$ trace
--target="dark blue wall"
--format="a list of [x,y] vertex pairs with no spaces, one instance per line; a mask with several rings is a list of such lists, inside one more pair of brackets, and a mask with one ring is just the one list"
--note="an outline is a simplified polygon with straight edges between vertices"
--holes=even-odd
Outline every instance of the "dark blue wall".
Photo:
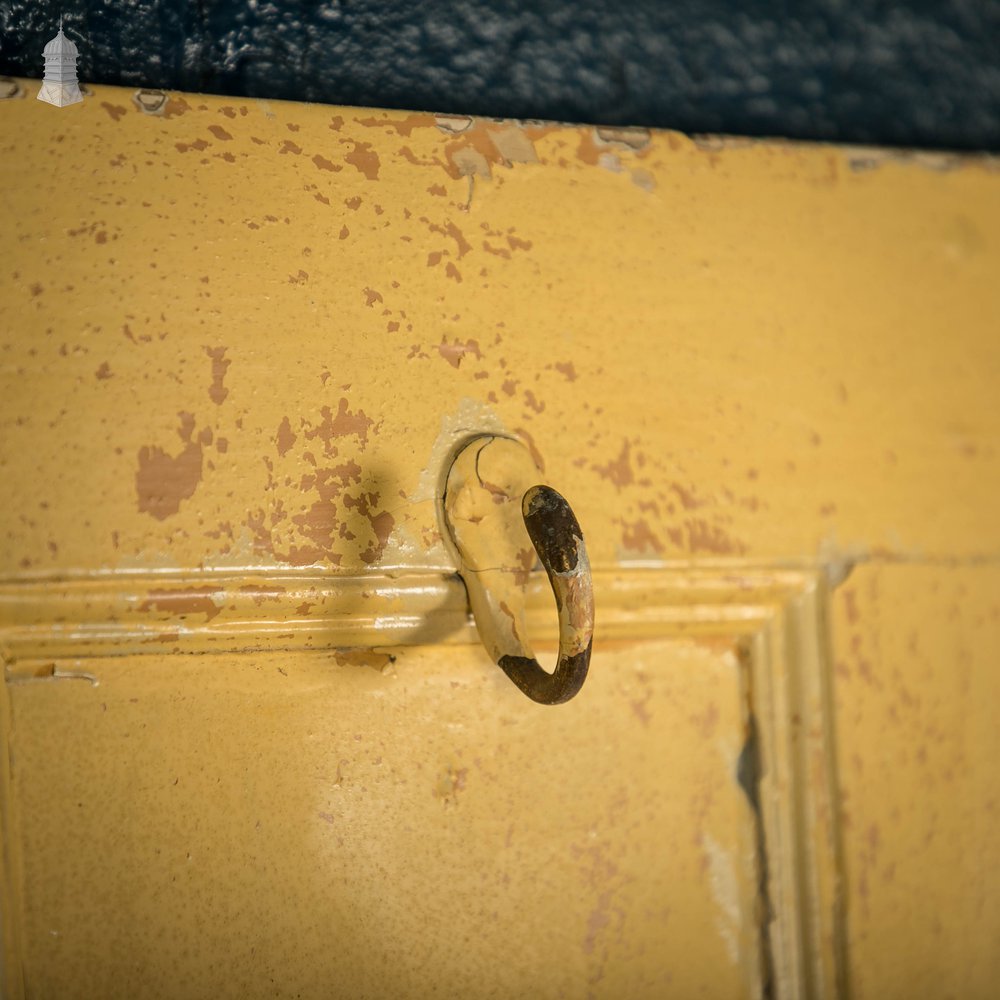
[[67,33],[81,47],[80,80],[250,96],[531,118],[673,127],[692,132],[721,132],[944,148],[1000,150],[1000,0],[928,0],[901,5],[867,0],[821,0],[799,4],[730,0],[613,3],[590,0],[516,3],[505,0],[439,3],[414,0],[315,2],[300,0],[101,3],[73,0],[0,0],[0,73],[41,77],[41,50],[64,13]]

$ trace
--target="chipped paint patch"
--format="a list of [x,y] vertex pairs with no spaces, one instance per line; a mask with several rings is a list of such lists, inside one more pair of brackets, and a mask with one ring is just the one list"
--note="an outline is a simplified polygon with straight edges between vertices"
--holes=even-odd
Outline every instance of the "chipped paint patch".
[[524,443],[532,457],[535,465],[538,469],[540,473],[544,474],[545,468],[545,463],[540,451],[535,442],[531,434],[526,430],[522,428],[516,428],[514,432],[517,437]]
[[727,150],[734,150],[750,148],[768,141],[753,137],[707,134],[693,134],[688,137],[696,148],[702,151],[712,153]]
[[193,150],[201,152],[208,148],[210,143],[200,138],[188,143],[178,142],[174,144],[178,152],[185,153]]
[[390,653],[380,652],[373,649],[339,649],[334,652],[334,658],[336,663],[341,666],[359,666],[373,669],[380,673],[388,666],[396,662],[396,656]]
[[651,134],[647,129],[631,128],[616,129],[608,128],[597,128],[583,131],[576,152],[577,157],[586,164],[599,167],[613,173],[626,174],[637,187],[650,193],[656,189],[655,175],[645,168],[628,166],[622,158],[636,159],[644,157],[651,147]]
[[333,172],[340,172],[343,168],[339,165],[335,164],[331,161],[319,154],[317,154],[312,157],[312,161],[317,168],[321,170]]
[[[269,504],[247,511],[245,522],[253,552],[296,567],[320,563],[339,566],[346,557],[355,558],[365,565],[380,563],[397,523],[384,499],[396,493],[392,480],[350,458],[340,458],[341,449],[354,456],[364,451],[370,437],[380,426],[360,409],[352,410],[346,397],[341,397],[336,408],[322,406],[319,421],[283,416],[271,440],[278,457],[263,457],[268,476],[262,492]],[[278,495],[274,492],[281,484],[299,493]]]
[[664,550],[664,544],[651,528],[645,519],[641,518],[631,522],[621,520],[622,532],[622,544],[623,554],[626,558],[633,555],[642,557],[650,555],[661,556]]
[[276,436],[276,445],[279,456],[284,456],[296,442],[298,436],[292,431],[288,416],[285,416],[278,428]]
[[618,456],[604,465],[592,464],[592,469],[605,479],[609,480],[619,490],[635,482],[635,473],[630,461],[631,443],[627,440],[623,440],[621,450]]
[[745,554],[748,549],[745,545],[732,537],[723,527],[700,518],[692,518],[685,521],[681,528],[668,528],[667,533],[672,542],[692,554],[705,553],[728,556]]
[[353,166],[369,180],[378,180],[379,170],[381,165],[379,156],[370,143],[344,139],[340,141],[353,145],[353,150],[344,157],[345,162]]
[[459,176],[470,177],[478,176],[486,180],[492,177],[488,158],[478,150],[470,147],[461,146],[449,151],[449,158],[454,169],[450,172]]
[[915,150],[900,150],[888,148],[875,148],[855,147],[845,152],[849,169],[853,172],[860,173],[878,169],[883,166],[890,163],[908,166],[914,166],[934,172],[949,172],[974,165],[993,170],[1000,169],[1000,157],[988,154],[975,155]]
[[287,588],[279,585],[272,585],[268,586],[256,584],[246,584],[239,587],[240,593],[248,594],[251,598],[256,606],[260,606],[266,601],[281,601],[283,597],[287,592]]
[[651,193],[656,190],[656,182],[655,175],[649,171],[642,168],[635,168],[630,173],[633,184],[646,192]]
[[106,111],[113,121],[119,121],[127,112],[127,108],[120,105],[113,105],[108,102],[101,102],[101,107]]
[[601,143],[623,147],[634,152],[638,152],[647,148],[651,141],[651,133],[649,129],[642,127],[613,127],[599,126],[594,130],[597,141]]
[[366,127],[384,127],[387,132],[393,132],[408,139],[415,128],[433,128],[436,123],[435,117],[427,113],[414,113],[401,118],[395,117],[391,114],[385,114],[380,118],[371,117],[354,119],[357,123]]
[[175,117],[179,117],[191,110],[191,107],[183,97],[178,95],[170,95],[163,109],[163,117],[170,119]]
[[193,415],[181,412],[181,426],[178,432],[186,447],[178,454],[173,456],[157,446],[145,446],[140,449],[137,456],[138,466],[135,477],[135,482],[139,511],[149,514],[158,520],[163,520],[179,511],[181,502],[192,497],[202,477],[202,444],[192,439],[195,423]]
[[463,359],[468,355],[474,356],[477,360],[481,360],[483,356],[477,341],[473,339],[462,342],[455,338],[450,344],[444,336],[441,342],[437,347],[438,353],[453,367],[458,369]]
[[228,390],[224,385],[224,379],[227,371],[231,364],[231,360],[225,358],[227,347],[212,348],[204,347],[205,353],[211,359],[212,383],[209,389],[209,397],[217,405],[221,405],[228,396]]
[[173,617],[183,617],[189,614],[204,614],[207,622],[216,617],[222,610],[209,596],[218,593],[218,588],[211,586],[176,589],[164,588],[150,590],[148,597],[137,609],[141,612],[157,610]]
[[707,866],[709,888],[716,906],[716,927],[732,963],[736,965],[739,961],[739,937],[741,924],[739,883],[735,864],[731,853],[723,848],[709,833],[703,833],[700,838]]
[[532,142],[524,130],[517,126],[509,126],[502,129],[489,131],[489,137],[505,166],[515,163],[538,163],[538,158]]
[[449,174],[455,178],[477,176],[487,179],[491,177],[491,167],[496,166],[510,167],[516,164],[537,164],[539,160],[531,137],[527,131],[520,125],[492,126],[486,120],[476,120],[456,132],[444,129],[457,136],[456,140],[448,144],[445,148]]
[[449,135],[454,135],[461,134],[469,130],[475,121],[471,116],[460,116],[442,115],[436,117],[434,121],[437,128]]
[[426,223],[429,230],[446,236],[454,240],[456,245],[456,252],[460,260],[466,253],[470,252],[473,248],[456,224],[450,220],[443,225],[437,225],[422,217],[420,220]]
[[369,433],[375,425],[374,420],[366,415],[363,410],[350,411],[347,397],[343,397],[339,400],[337,414],[333,414],[330,406],[323,406],[320,411],[323,420],[316,426],[311,425],[305,420],[302,424],[308,428],[305,432],[305,437],[310,440],[318,438],[323,443],[326,454],[331,454],[333,440],[351,435],[357,439],[358,448],[363,451],[368,442]]

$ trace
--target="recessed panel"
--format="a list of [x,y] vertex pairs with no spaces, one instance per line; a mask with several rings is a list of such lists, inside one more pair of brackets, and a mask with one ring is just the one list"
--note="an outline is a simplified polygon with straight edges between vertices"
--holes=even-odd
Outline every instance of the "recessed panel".
[[552,709],[528,702],[478,650],[437,648],[401,653],[136,656],[59,663],[54,677],[12,683],[13,787],[24,859],[22,943],[27,991],[36,996],[261,996],[755,996],[759,986],[757,826],[736,772],[745,732],[742,668],[730,642],[663,641],[605,647],[584,692],[571,704]]

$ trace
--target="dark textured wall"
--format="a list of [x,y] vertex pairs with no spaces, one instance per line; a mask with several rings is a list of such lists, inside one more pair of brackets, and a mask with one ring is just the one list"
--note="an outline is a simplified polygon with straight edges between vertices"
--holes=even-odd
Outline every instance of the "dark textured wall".
[[78,0],[0,0],[0,74],[41,77],[41,50],[64,13],[66,33],[81,47],[80,80],[250,96],[531,118],[672,127],[691,132],[718,132],[944,148],[1000,150],[1000,0],[927,0],[900,5],[870,0],[822,0],[799,4],[730,0],[613,3],[489,0],[443,3],[412,0],[317,2],[303,0],[82,2]]

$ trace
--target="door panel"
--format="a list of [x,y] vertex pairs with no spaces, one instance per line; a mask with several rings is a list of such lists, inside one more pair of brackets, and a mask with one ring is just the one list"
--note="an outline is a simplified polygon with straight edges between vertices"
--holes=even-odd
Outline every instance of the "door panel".
[[[28,991],[49,995],[105,995],[120,981],[147,995],[252,995],[266,972],[291,995],[493,992],[497,995],[662,995],[664,991],[755,997],[768,991],[830,993],[841,975],[825,648],[823,579],[803,571],[744,570],[597,573],[602,661],[570,712],[531,704],[475,647],[459,587],[441,588],[429,603],[425,576],[365,577],[366,599],[346,579],[303,574],[270,582],[148,580],[67,581],[44,598],[24,584],[5,589],[11,775],[7,806],[12,842],[25,845],[13,940]],[[337,645],[374,616],[391,635],[393,608],[411,610],[428,601],[417,632],[399,615],[397,644],[381,649]],[[529,625],[551,661],[554,614],[536,580],[526,592]],[[322,614],[275,620],[305,596]],[[428,644],[434,631],[450,634],[448,644]]]
[[995,946],[1000,920],[997,813],[1000,803],[1000,731],[993,711],[1000,702],[1000,575],[995,565],[886,565],[858,567],[833,600],[839,772],[843,791],[843,821],[854,994],[861,997],[930,996],[989,997],[1000,974],[1000,951]]
[[[0,205],[8,249],[0,258],[0,648],[4,661],[4,978],[10,996],[442,994],[829,996],[988,996],[996,981],[997,891],[991,669],[997,594],[1000,380],[1000,179],[991,160],[176,95],[152,115],[126,90],[98,87],[64,110],[21,98],[0,101]],[[484,431],[518,437],[580,517],[593,565],[597,614],[592,675],[577,700],[553,709],[527,703],[481,651],[442,531],[439,496],[457,444]],[[517,577],[532,639],[551,656],[555,609],[530,552]]]
[[45,996],[142,996],[355,995],[659,995],[675,989],[684,995],[753,996],[759,991],[754,822],[746,797],[732,777],[742,744],[744,710],[734,652],[691,643],[649,643],[605,653],[604,668],[575,713],[559,713],[532,706],[486,663],[462,650],[408,650],[380,669],[319,653],[94,659],[86,664],[93,681],[68,677],[24,681],[12,687],[15,777],[25,855],[25,976],[33,994]]

